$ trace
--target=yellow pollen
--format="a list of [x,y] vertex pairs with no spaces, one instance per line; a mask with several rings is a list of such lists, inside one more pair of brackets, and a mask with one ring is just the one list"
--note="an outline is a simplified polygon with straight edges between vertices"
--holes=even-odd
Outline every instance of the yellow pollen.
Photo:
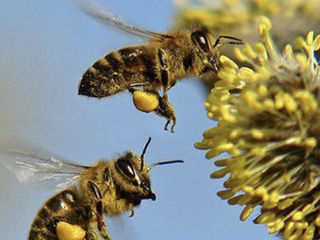
[[76,225],[72,225],[66,222],[61,221],[57,223],[56,232],[59,240],[83,240],[85,237],[86,233],[80,226]]

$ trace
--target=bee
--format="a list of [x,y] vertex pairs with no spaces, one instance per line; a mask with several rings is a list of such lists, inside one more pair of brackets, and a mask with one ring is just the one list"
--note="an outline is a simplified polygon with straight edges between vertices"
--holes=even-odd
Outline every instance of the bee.
[[99,161],[92,166],[84,166],[65,160],[58,159],[53,157],[45,157],[22,151],[0,151],[0,158],[10,170],[14,171],[19,181],[23,182],[38,181],[48,181],[56,183],[55,181],[61,181],[58,186],[61,190],[44,203],[34,219],[29,232],[28,240],[94,240],[99,239],[110,240],[111,238],[106,227],[104,216],[111,217],[119,215],[127,211],[131,211],[131,217],[134,213],[134,208],[140,205],[141,201],[147,199],[156,200],[156,196],[151,189],[151,184],[149,172],[154,166],[176,163],[182,163],[182,160],[164,161],[145,166],[144,156],[152,138],[149,138],[143,149],[142,154],[139,156],[131,151],[126,152],[115,159],[111,161],[105,160]]
[[[190,31],[175,31],[164,33],[158,33],[150,31],[125,23],[108,11],[101,8],[93,2],[88,0],[79,2],[80,8],[89,15],[102,22],[128,33],[147,38],[147,42],[145,44],[133,46],[128,46],[108,54],[97,61],[85,72],[80,82],[78,91],[79,95],[83,95],[96,98],[103,98],[114,95],[123,91],[128,90],[132,93],[138,90],[143,91],[147,93],[144,97],[140,98],[141,104],[134,98],[134,105],[145,105],[151,100],[155,98],[155,102],[149,106],[138,110],[146,112],[154,112],[167,120],[164,130],[167,130],[169,124],[172,120],[171,132],[174,132],[174,128],[176,124],[176,117],[174,108],[170,103],[168,99],[168,90],[175,85],[177,81],[190,76],[200,78],[205,74],[211,72],[217,73],[219,66],[219,48],[224,44],[243,44],[242,40],[234,37],[222,35],[213,40],[211,33],[205,28],[197,29]],[[157,91],[162,89],[162,95]]]

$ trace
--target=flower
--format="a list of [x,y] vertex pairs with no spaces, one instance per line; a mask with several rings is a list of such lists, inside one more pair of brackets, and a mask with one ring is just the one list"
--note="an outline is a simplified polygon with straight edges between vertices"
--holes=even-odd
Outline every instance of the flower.
[[292,45],[286,45],[281,55],[270,37],[271,21],[265,17],[260,17],[259,34],[262,41],[252,46],[248,44],[241,50],[235,48],[235,56],[246,67],[240,67],[226,56],[220,56],[222,67],[218,73],[219,80],[212,89],[205,105],[208,112],[208,117],[219,122],[216,126],[203,132],[203,140],[194,145],[200,149],[209,149],[206,158],[213,158],[227,151],[231,156],[225,159],[216,160],[215,164],[222,168],[212,173],[211,178],[222,178],[228,174],[228,178],[224,183],[225,190],[217,192],[222,199],[228,199],[228,204],[245,206],[241,214],[241,220],[246,220],[256,207],[260,207],[260,215],[253,221],[258,224],[265,224],[269,229],[269,233],[280,233],[283,238],[287,240],[295,239],[306,240],[320,238],[320,89],[320,71],[319,62],[314,53],[320,48],[320,35],[314,37],[314,32],[308,32],[306,39],[298,38],[295,42],[295,46],[298,50],[294,51]]

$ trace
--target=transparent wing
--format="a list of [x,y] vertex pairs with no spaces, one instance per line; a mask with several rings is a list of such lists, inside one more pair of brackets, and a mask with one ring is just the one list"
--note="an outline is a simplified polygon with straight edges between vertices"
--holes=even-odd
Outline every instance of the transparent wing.
[[14,172],[18,180],[22,183],[38,183],[45,182],[51,185],[59,188],[72,183],[74,181],[79,177],[82,171],[88,168],[87,166],[81,166],[66,160],[56,159],[58,158],[39,155],[17,150],[12,151],[8,151],[0,150],[0,162],[3,162],[6,167],[13,172]]
[[74,0],[77,6],[85,13],[97,20],[103,23],[121,30],[126,32],[132,34],[143,37],[150,38],[161,41],[167,38],[172,38],[172,36],[164,34],[162,34],[150,31],[134,26],[130,24],[126,23],[109,11],[100,6],[95,2],[92,0]]

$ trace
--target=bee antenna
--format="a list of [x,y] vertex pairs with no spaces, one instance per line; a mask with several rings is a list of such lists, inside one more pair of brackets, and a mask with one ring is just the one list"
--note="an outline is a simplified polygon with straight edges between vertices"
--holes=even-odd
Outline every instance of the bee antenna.
[[184,161],[182,160],[172,160],[170,161],[166,161],[158,162],[154,163],[149,166],[148,167],[148,171],[149,171],[154,167],[160,165],[172,164],[177,163],[184,163]]
[[242,40],[241,39],[230,36],[224,35],[220,35],[216,40],[213,46],[214,47],[216,47],[221,41],[221,40],[225,39],[230,40],[224,43],[222,43],[222,45],[225,44],[236,44],[240,45],[244,44]]
[[144,154],[145,154],[148,147],[151,141],[151,137],[149,137],[143,149],[141,156],[140,155],[141,161],[141,168],[140,166],[141,171],[143,170],[144,166]]

